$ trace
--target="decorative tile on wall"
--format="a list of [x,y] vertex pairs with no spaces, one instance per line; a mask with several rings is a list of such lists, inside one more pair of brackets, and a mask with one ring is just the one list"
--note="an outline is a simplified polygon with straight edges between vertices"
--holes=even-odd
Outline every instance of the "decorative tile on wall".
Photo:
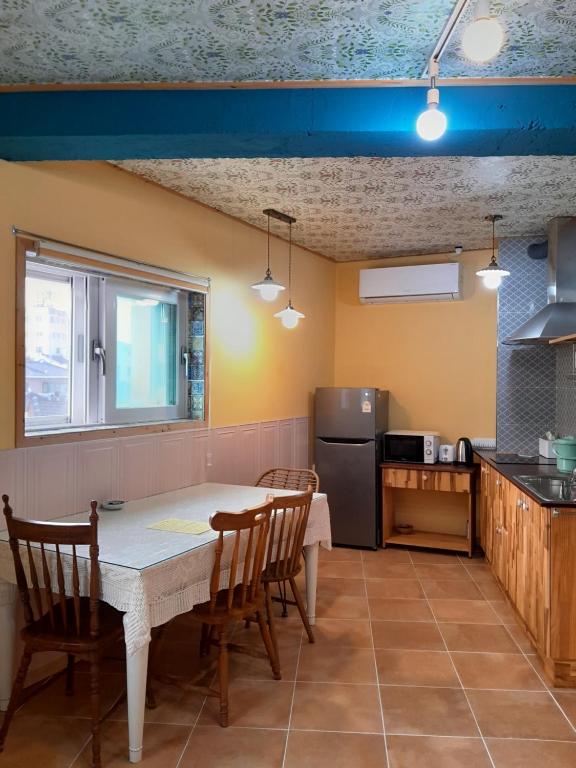
[[548,261],[530,259],[527,252],[527,246],[544,238],[501,239],[499,251],[499,262],[512,273],[503,282],[499,291],[498,314],[497,395],[497,451],[534,455],[538,454],[538,437],[555,428],[556,392],[555,359],[556,351],[547,345],[529,346],[507,346],[500,343],[547,303],[547,281]]
[[565,436],[569,435],[576,436],[576,345],[569,344],[559,346],[556,352],[556,430],[559,435]]

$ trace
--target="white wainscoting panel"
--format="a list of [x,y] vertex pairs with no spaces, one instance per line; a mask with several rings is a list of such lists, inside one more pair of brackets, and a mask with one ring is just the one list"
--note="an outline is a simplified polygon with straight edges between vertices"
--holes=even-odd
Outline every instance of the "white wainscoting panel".
[[27,453],[26,467],[27,505],[26,514],[18,515],[39,520],[47,520],[71,514],[78,511],[77,506],[77,444],[65,444],[26,449]]
[[[51,519],[87,510],[90,499],[120,498],[131,500],[208,481],[252,485],[262,472],[275,466],[308,467],[308,418],[296,418],[218,428],[166,433],[0,451],[0,494],[8,493],[16,515],[28,518]],[[3,514],[0,518],[0,529],[5,528]]]
[[89,442],[77,444],[77,492],[75,508],[79,511],[88,510],[90,500],[116,499],[121,498],[119,483],[119,441],[114,439]]

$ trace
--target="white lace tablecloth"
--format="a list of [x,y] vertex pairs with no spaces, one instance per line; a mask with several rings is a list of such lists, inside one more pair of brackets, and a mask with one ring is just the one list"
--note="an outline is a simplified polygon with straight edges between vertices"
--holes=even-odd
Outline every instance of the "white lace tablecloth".
[[[125,614],[124,623],[127,652],[130,656],[149,641],[151,628],[165,623],[174,617],[209,599],[209,583],[213,563],[216,534],[212,531],[200,535],[175,533],[150,529],[148,525],[170,518],[175,518],[207,522],[212,513],[218,511],[240,511],[264,502],[267,494],[290,495],[293,491],[211,483],[205,483],[127,503],[121,512],[100,510],[98,535],[102,599]],[[326,494],[314,494],[304,545],[319,543],[331,548],[330,520]],[[13,561],[5,530],[0,535],[0,601],[13,600],[15,576]],[[88,555],[78,549],[85,556],[81,576],[81,594],[88,594]],[[88,512],[62,518],[64,522],[86,521]]]

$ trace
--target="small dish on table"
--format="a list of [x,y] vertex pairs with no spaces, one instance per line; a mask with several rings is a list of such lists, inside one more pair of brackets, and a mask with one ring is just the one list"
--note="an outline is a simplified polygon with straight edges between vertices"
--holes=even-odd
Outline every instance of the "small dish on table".
[[105,510],[112,511],[119,511],[123,508],[125,504],[125,500],[106,500],[101,503],[101,508]]

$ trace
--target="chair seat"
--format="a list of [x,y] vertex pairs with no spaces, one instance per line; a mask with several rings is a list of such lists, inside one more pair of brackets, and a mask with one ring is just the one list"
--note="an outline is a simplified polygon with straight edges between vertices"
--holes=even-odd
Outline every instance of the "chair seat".
[[233,619],[240,620],[252,615],[262,608],[262,600],[260,596],[257,600],[246,600],[242,606],[241,593],[242,585],[239,585],[234,588],[232,607],[228,609],[228,589],[222,589],[217,594],[215,604],[212,610],[210,601],[195,605],[191,612],[192,616],[203,623],[210,624],[217,624],[226,623]]
[[76,633],[76,622],[73,598],[66,599],[66,613],[68,625],[68,631],[66,631],[59,603],[55,602],[53,610],[54,620],[54,628],[51,622],[50,615],[46,614],[21,630],[21,635],[24,641],[29,641],[36,647],[57,647],[63,651],[72,651],[81,646],[87,650],[107,642],[112,642],[123,634],[123,613],[104,602],[100,600],[99,611],[99,633],[97,638],[90,638],[90,601],[88,597],[81,597],[80,602],[80,632]]
[[290,569],[284,565],[284,560],[280,561],[275,561],[267,564],[265,569],[262,574],[262,583],[271,583],[285,580],[291,577],[294,577],[299,574],[302,569],[300,561],[294,569]]

